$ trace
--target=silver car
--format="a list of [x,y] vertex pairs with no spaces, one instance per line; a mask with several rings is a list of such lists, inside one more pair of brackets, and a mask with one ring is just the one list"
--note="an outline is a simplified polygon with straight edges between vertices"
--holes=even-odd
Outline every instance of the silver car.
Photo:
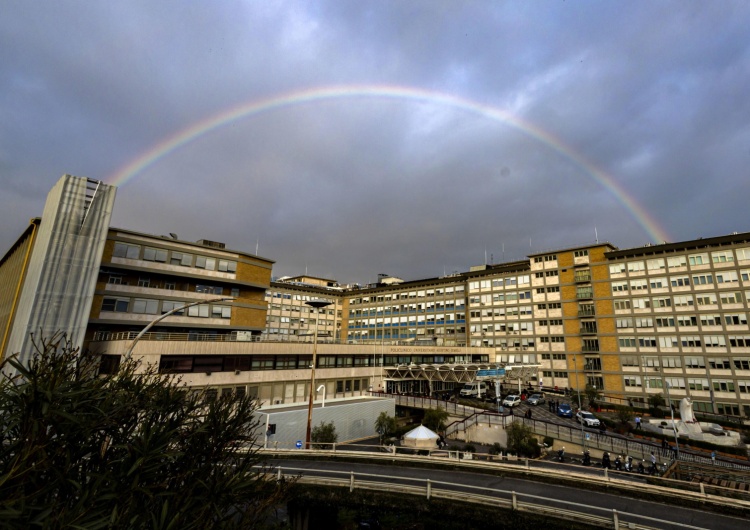
[[544,395],[540,394],[537,393],[532,395],[526,400],[527,404],[536,406],[545,403]]
[[583,411],[578,411],[576,414],[576,421],[583,424],[584,426],[591,427],[600,427],[600,421],[592,413]]

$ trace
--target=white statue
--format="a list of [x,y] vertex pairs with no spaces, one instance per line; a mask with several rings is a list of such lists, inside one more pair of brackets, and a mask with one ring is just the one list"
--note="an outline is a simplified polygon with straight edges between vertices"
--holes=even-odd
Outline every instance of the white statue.
[[681,419],[683,423],[696,423],[696,419],[693,412],[693,407],[691,398],[687,397],[681,399],[679,406]]

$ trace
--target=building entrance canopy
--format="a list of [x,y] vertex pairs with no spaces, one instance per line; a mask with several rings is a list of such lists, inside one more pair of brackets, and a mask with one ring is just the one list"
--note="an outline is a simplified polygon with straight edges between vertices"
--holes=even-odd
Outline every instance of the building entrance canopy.
[[[391,381],[423,381],[451,383],[465,383],[477,380],[498,380],[502,382],[508,382],[520,380],[527,381],[536,375],[540,365],[504,365],[496,363],[470,364],[420,364],[398,365],[394,367],[384,367],[385,379]],[[482,372],[488,372],[492,375],[483,375]]]

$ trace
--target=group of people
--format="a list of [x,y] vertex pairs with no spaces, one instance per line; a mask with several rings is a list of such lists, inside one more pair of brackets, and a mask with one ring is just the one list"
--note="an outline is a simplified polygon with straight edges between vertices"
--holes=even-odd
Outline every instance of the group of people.
[[[650,456],[651,464],[647,471],[643,461],[639,461],[635,467],[633,456],[617,455],[614,461],[614,469],[617,471],[636,472],[644,475],[648,471],[649,474],[655,474],[657,469],[656,458],[655,454],[652,451]],[[610,456],[608,452],[603,453],[601,466],[606,469],[612,469],[612,464]]]

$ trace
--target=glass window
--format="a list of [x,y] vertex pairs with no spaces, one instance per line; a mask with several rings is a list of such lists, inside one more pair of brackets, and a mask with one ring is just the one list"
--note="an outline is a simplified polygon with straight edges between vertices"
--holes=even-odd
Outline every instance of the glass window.
[[140,255],[140,246],[138,246],[119,242],[115,243],[113,255],[114,257],[118,257],[132,259],[139,259]]

